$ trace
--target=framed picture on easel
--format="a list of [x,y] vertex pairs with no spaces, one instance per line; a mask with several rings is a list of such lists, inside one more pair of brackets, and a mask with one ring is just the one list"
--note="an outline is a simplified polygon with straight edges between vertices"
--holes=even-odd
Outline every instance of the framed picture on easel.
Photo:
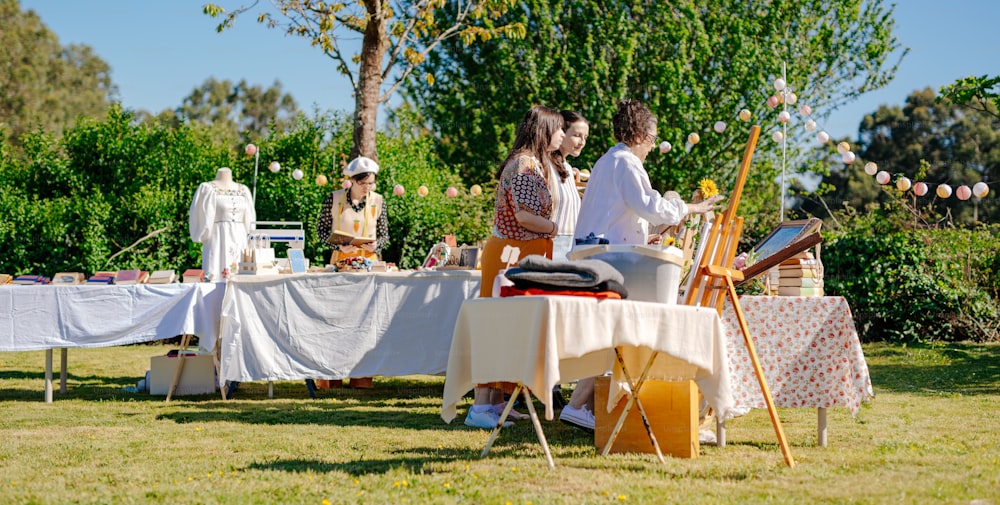
[[823,241],[819,231],[823,221],[817,218],[811,218],[806,220],[787,221],[782,223],[755,246],[752,250],[758,256],[755,263],[743,270],[744,279],[739,284],[746,283],[797,254],[817,245]]

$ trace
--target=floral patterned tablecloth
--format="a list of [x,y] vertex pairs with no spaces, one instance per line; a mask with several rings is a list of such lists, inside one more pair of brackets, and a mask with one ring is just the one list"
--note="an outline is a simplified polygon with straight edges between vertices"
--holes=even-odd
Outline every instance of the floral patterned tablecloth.
[[[855,416],[861,403],[874,396],[866,361],[861,348],[849,305],[843,297],[742,296],[740,300],[768,385],[777,407],[827,408],[838,406],[849,408]],[[727,301],[723,314],[735,411],[744,414],[754,408],[766,408],[733,308]]]

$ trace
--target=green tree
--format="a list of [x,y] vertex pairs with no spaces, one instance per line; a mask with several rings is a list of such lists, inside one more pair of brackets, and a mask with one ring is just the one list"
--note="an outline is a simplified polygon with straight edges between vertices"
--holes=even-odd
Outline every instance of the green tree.
[[[767,1],[725,0],[705,2],[691,0],[661,4],[642,0],[574,1],[525,0],[500,19],[505,23],[521,23],[527,28],[524,42],[499,37],[468,48],[448,40],[428,60],[425,71],[437,77],[433,81],[410,79],[406,91],[439,137],[443,160],[460,166],[466,180],[486,181],[508,151],[518,119],[532,104],[541,103],[558,108],[578,110],[592,122],[591,141],[577,165],[589,166],[614,143],[609,122],[619,98],[639,97],[660,118],[659,141],[668,140],[674,147],[668,154],[654,152],[645,163],[654,186],[690,194],[700,178],[713,178],[723,190],[732,185],[749,128],[736,117],[745,107],[764,128],[744,209],[750,219],[777,214],[780,189],[773,182],[779,171],[779,146],[771,140],[779,112],[764,103],[786,64],[788,80],[801,104],[808,104],[820,114],[871,90],[890,81],[897,67],[888,63],[890,55],[900,47],[893,32],[892,10],[879,1],[845,0]],[[685,141],[691,132],[699,133],[702,142],[685,149]],[[713,125],[720,120],[729,124],[722,135],[713,131]],[[799,127],[789,132],[802,139],[807,133]],[[791,171],[813,168],[796,161]]]
[[[464,2],[447,3],[442,0],[402,0],[393,4],[379,0],[355,0],[343,2],[327,2],[315,0],[270,0],[275,12],[262,11],[256,20],[270,27],[283,29],[286,34],[303,37],[332,59],[342,74],[349,78],[354,90],[355,103],[351,157],[363,155],[377,160],[376,131],[378,106],[388,101],[398,88],[442,41],[460,38],[465,45],[478,40],[488,40],[499,34],[511,37],[523,36],[523,28],[514,24],[495,24],[491,21],[506,12],[514,0],[471,0]],[[242,6],[227,14],[223,8],[215,4],[205,4],[203,11],[213,17],[224,16],[217,31],[231,27],[239,16],[254,9],[259,4],[256,0],[248,6]],[[450,8],[455,15],[450,23],[440,23],[435,12]],[[354,35],[361,35],[360,51],[353,54],[349,40]]]
[[[845,203],[858,209],[874,203],[884,206],[906,206],[918,226],[954,223],[968,226],[977,221],[994,222],[1000,219],[1000,207],[996,194],[992,193],[982,199],[973,196],[969,201],[960,201],[954,195],[947,199],[939,199],[934,191],[939,184],[948,184],[953,187],[1000,179],[1000,135],[990,114],[968,109],[937,96],[931,88],[910,93],[902,107],[883,105],[863,118],[859,128],[858,161],[846,166],[837,159],[825,181],[833,190],[823,198],[839,207]],[[863,170],[866,162],[874,162],[878,168],[891,174],[893,183],[901,177],[928,183],[931,190],[924,197],[915,197],[912,192],[902,193],[891,184],[882,187]]]
[[79,116],[101,116],[111,103],[117,92],[111,81],[109,66],[86,45],[71,45],[64,47],[33,11],[22,11],[18,0],[0,0],[0,16],[4,21],[4,28],[0,32],[0,104],[0,129],[6,129],[11,143],[19,144],[21,135],[28,131],[39,129],[57,134],[72,126]]
[[953,83],[940,88],[940,99],[947,99],[955,103],[967,106],[974,110],[992,115],[995,118],[1000,119],[1000,76],[992,76],[984,75],[979,77],[971,76],[960,79]]
[[268,136],[272,131],[283,130],[292,126],[298,112],[296,102],[291,95],[282,92],[281,83],[276,81],[266,89],[259,85],[252,85],[243,80],[237,83],[227,80],[220,81],[210,78],[193,90],[176,109],[164,111],[154,119],[174,126],[185,123],[202,125],[216,131],[219,139],[235,145],[258,141]]

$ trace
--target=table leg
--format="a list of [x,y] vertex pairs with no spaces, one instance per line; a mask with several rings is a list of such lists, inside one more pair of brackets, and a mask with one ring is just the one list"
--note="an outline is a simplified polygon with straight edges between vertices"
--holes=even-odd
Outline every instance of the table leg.
[[62,348],[60,357],[61,361],[60,378],[60,394],[66,394],[67,390],[67,372],[68,352],[68,348]]
[[273,381],[268,380],[268,385],[268,394],[267,392],[268,399],[273,399],[274,392],[274,388]]
[[717,418],[716,425],[717,447],[721,448],[725,447],[726,443],[726,434],[725,421]]
[[45,379],[45,403],[52,403],[53,399],[52,376],[52,366],[53,356],[52,349],[46,349],[45,354],[45,371],[44,375]]
[[818,440],[818,446],[823,447],[827,447],[827,409],[822,407],[817,409],[818,413],[818,434],[817,432]]
[[180,351],[177,357],[178,360],[176,365],[174,374],[165,401],[166,402],[170,401],[181,378],[187,349],[190,343],[191,335],[185,334],[182,338]]
[[548,464],[550,468],[554,468],[555,466],[550,450],[543,432],[541,424],[534,407],[529,393],[527,388],[522,388],[522,393],[524,401],[527,406],[531,420],[533,424],[536,434],[542,446]]
[[480,456],[481,459],[486,456],[496,439],[517,399],[518,395],[524,386],[522,383],[518,383],[511,395],[498,421],[497,425],[492,432]]
[[615,440],[620,432],[629,413],[633,404],[637,406],[644,424],[648,436],[661,463],[665,463],[665,460],[652,430],[644,409],[638,397],[639,392],[658,353],[654,352],[650,357],[645,366],[637,382],[633,383],[631,378],[625,365],[624,360],[618,348],[615,351],[618,364],[632,392],[628,396],[628,400],[602,452],[602,456],[607,456],[610,452]]

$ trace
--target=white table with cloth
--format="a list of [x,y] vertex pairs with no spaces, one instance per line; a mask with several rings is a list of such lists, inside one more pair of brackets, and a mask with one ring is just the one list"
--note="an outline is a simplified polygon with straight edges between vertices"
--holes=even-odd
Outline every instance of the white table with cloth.
[[474,270],[430,271],[377,273],[318,273],[272,276],[236,276],[231,278],[222,308],[219,381],[296,380],[310,378],[336,379],[369,376],[400,376],[414,374],[441,374],[447,369],[447,354],[456,318],[463,302],[478,295],[481,273]]
[[[740,301],[763,368],[768,386],[778,407],[818,408],[818,445],[826,446],[826,409],[832,407],[847,407],[855,416],[863,403],[874,396],[868,369],[848,303],[843,297],[741,296]],[[766,408],[731,304],[726,303],[723,315],[732,382],[734,413],[742,415],[755,408]]]
[[46,350],[46,401],[51,401],[52,349],[62,348],[62,388],[65,392],[66,348],[91,348],[117,346],[153,341],[185,334],[198,335],[201,348],[209,350],[218,333],[218,320],[225,288],[225,283],[113,285],[76,285],[64,286],[42,285],[19,286],[15,285],[0,287],[0,351],[8,352]]
[[648,302],[569,296],[521,296],[470,300],[463,305],[454,329],[443,396],[441,416],[448,423],[455,418],[458,403],[476,384],[498,381],[519,382],[536,392],[543,392],[537,398],[545,405],[545,419],[553,420],[553,408],[549,393],[554,385],[614,371],[608,405],[596,407],[611,410],[625,393],[622,389],[625,381],[620,367],[615,366],[615,348],[619,348],[631,377],[638,376],[653,351],[659,354],[649,372],[648,379],[671,380],[695,380],[707,400],[722,417],[729,417],[732,404],[724,331],[718,313],[713,309]]

